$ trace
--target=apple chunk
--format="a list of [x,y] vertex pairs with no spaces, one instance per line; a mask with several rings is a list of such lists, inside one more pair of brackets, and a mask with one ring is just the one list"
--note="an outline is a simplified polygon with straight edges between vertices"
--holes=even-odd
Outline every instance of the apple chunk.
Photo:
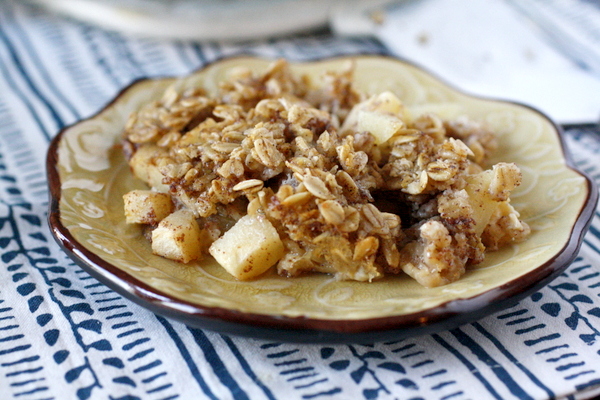
[[235,225],[226,232],[210,246],[209,252],[223,268],[236,278],[240,280],[249,280],[263,273],[276,263],[284,254],[284,246],[276,230],[270,222],[263,215],[246,215],[237,221]]
[[152,250],[154,254],[183,263],[187,263],[201,257],[201,230],[192,212],[188,210],[182,209],[169,215],[160,222],[157,228],[152,231]]
[[340,131],[353,130],[359,132],[369,132],[374,136],[376,144],[383,144],[406,126],[403,120],[405,116],[405,109],[398,97],[390,92],[384,92],[380,94],[372,97],[365,101],[355,105],[341,127]]
[[156,225],[173,211],[174,207],[171,197],[167,194],[148,190],[133,190],[123,195],[124,203],[124,211],[126,219],[126,223],[131,224],[147,224]]
[[509,195],[515,188],[520,185],[522,179],[520,170],[515,164],[502,162],[493,166],[492,170],[486,170],[479,173],[468,176],[466,190],[469,195],[469,199],[473,210],[473,217],[476,224],[475,229],[478,235],[481,235],[488,225],[493,214],[496,213],[499,207],[503,207],[517,213],[509,204]]
[[129,164],[134,175],[135,176],[148,184],[152,188],[159,192],[169,192],[169,186],[162,183],[163,175],[159,170],[155,162],[157,158],[168,155],[168,153],[165,148],[162,148],[154,144],[145,144],[140,146],[130,159]]

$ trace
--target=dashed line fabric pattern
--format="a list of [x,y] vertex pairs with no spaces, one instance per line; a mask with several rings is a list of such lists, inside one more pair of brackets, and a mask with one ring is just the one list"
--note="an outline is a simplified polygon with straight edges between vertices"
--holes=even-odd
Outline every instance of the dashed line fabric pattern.
[[[138,78],[183,75],[223,56],[242,54],[303,60],[358,53],[385,54],[387,50],[373,38],[337,38],[326,33],[242,44],[201,44],[133,38],[51,15],[21,2],[0,0],[0,398],[21,400],[64,399],[156,400],[183,399],[333,400],[342,399],[480,400],[493,399],[587,399],[600,392],[600,212],[596,214],[577,258],[567,270],[549,285],[513,306],[469,325],[425,336],[368,345],[304,345],[235,337],[192,328],[148,311],[115,293],[72,262],[52,239],[46,222],[48,202],[45,161],[49,141],[64,127],[97,112],[124,87]],[[600,131],[573,128],[564,134],[576,164],[600,184]]]

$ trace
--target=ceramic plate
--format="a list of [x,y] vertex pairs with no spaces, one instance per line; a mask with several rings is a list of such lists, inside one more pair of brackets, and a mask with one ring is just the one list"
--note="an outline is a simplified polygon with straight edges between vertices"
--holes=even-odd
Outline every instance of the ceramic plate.
[[[427,289],[406,276],[389,277],[372,283],[339,282],[326,275],[314,275],[291,279],[270,275],[251,282],[237,282],[211,260],[183,265],[152,255],[148,241],[142,237],[139,227],[126,225],[124,221],[122,195],[134,188],[143,188],[143,184],[133,178],[117,144],[128,115],[142,105],[161,96],[166,87],[173,84],[181,88],[200,84],[212,92],[232,67],[243,65],[262,72],[270,61],[254,58],[237,58],[221,60],[187,77],[138,81],[123,91],[117,98],[98,114],[63,130],[51,144],[47,160],[51,197],[49,219],[54,236],[67,253],[83,268],[116,291],[155,312],[198,327],[230,334],[297,342],[370,342],[395,339],[442,330],[475,320],[514,303],[546,284],[563,271],[575,257],[598,201],[598,191],[593,182],[574,168],[567,154],[558,127],[539,112],[523,105],[468,96],[443,83],[417,67],[396,59],[377,56],[353,56],[356,63],[356,83],[359,89],[370,93],[392,90],[409,106],[436,111],[449,118],[465,115],[485,122],[497,132],[500,145],[496,157],[491,162],[506,161],[518,163],[523,173],[523,183],[512,196],[512,203],[533,230],[527,241],[487,254],[485,262],[470,269],[462,279],[446,286]],[[348,58],[334,59],[292,65],[297,72],[315,75],[327,70],[340,70]]]

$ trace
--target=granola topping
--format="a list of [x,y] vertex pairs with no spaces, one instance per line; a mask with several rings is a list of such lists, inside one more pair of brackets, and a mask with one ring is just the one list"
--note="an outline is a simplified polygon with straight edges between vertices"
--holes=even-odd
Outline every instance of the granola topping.
[[500,163],[487,170],[486,162],[496,147],[496,137],[484,125],[466,118],[447,121],[433,114],[413,115],[394,94],[387,92],[368,96],[353,89],[353,65],[340,72],[326,72],[318,83],[294,74],[286,61],[278,59],[261,76],[242,69],[236,70],[230,80],[221,83],[218,95],[210,96],[200,87],[179,93],[170,87],[159,101],[148,104],[132,115],[125,127],[123,137],[132,171],[155,191],[169,194],[175,210],[186,209],[193,217],[201,230],[199,247],[207,254],[211,243],[245,215],[256,216],[273,227],[284,251],[273,261],[278,274],[289,277],[311,272],[331,273],[340,279],[370,281],[388,274],[406,273],[426,287],[444,285],[459,279],[468,267],[483,261],[486,249],[494,250],[527,237],[529,228],[509,202],[510,192],[521,183],[521,173],[515,164]]

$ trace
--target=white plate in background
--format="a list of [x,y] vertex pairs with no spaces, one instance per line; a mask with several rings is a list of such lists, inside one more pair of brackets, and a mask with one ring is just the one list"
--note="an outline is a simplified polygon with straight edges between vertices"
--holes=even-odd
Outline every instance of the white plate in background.
[[29,0],[51,10],[106,28],[143,36],[177,39],[216,40],[246,40],[290,34],[326,26],[329,18],[330,7],[335,2],[328,0],[255,0],[251,1],[237,0],[113,0]]

